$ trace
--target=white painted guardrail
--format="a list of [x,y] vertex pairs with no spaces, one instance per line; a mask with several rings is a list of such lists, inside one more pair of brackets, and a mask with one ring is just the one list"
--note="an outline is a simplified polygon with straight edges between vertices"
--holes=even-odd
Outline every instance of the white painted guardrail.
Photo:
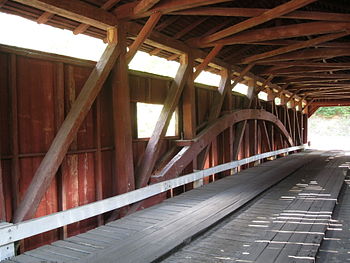
[[0,260],[5,259],[1,252],[1,248],[6,247],[13,246],[14,242],[70,224],[92,217],[132,204],[164,192],[173,188],[180,186],[199,180],[216,173],[236,168],[242,165],[282,154],[304,149],[304,146],[296,146],[275,151],[265,153],[253,156],[240,160],[230,162],[182,176],[173,179],[158,183],[123,194],[74,208],[45,216],[25,221],[15,224],[10,224],[0,225]]

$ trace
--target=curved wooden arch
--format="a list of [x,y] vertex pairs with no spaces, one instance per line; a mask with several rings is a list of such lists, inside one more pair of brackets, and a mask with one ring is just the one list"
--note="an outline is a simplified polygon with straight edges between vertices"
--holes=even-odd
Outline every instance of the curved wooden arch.
[[153,178],[157,178],[165,180],[178,176],[183,170],[193,159],[196,156],[216,137],[226,129],[240,122],[247,120],[258,120],[267,121],[275,125],[291,147],[293,145],[293,141],[291,137],[282,122],[273,114],[264,110],[250,109],[243,109],[223,116],[207,128],[200,132],[191,145],[183,147],[178,154],[174,156],[170,162],[161,170],[157,172],[153,175]]

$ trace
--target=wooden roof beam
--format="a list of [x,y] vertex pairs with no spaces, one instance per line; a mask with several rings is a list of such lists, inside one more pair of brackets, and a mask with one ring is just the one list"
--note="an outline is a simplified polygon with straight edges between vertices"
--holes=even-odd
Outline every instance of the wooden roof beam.
[[[209,7],[198,7],[198,8],[176,11],[169,14],[180,15],[208,16],[215,16],[238,17],[254,17],[262,15],[262,14],[270,9],[252,8],[231,8]],[[300,19],[322,21],[331,21],[348,22],[350,19],[350,14],[338,13],[318,12],[310,11],[294,11],[281,16],[278,18],[291,19]]]
[[[328,62],[324,63],[316,62],[307,62],[297,61],[293,61],[291,62],[280,62],[262,63],[265,65],[271,65],[285,67],[303,67],[308,68],[306,67],[315,68],[326,68],[330,69],[337,68],[344,68],[346,69],[350,68],[350,63],[344,63]],[[256,64],[260,64],[259,60],[258,62],[257,60]]]
[[[288,46],[294,44],[300,43],[303,41],[293,40],[289,40],[285,39],[287,40],[272,40],[270,41],[254,42],[248,44],[254,45],[281,46]],[[348,43],[344,42],[327,42],[325,43],[321,43],[314,46],[319,47],[324,47],[343,48],[348,48]]]
[[161,13],[157,12],[153,14],[152,14],[137,36],[137,37],[129,48],[129,50],[126,56],[126,61],[128,65],[132,59],[135,55],[137,51],[151,33],[153,29],[158,22],[161,16]]
[[296,80],[302,78],[307,78],[324,79],[333,79],[335,80],[343,78],[348,79],[350,79],[350,75],[348,74],[317,74],[299,73],[301,74],[296,74],[285,79],[288,80]]
[[196,67],[196,70],[193,75],[193,79],[196,79],[200,73],[204,70],[213,59],[220,51],[223,47],[223,45],[218,45],[214,47],[206,57],[201,64]]
[[257,95],[260,91],[263,91],[268,84],[269,83],[270,83],[275,76],[272,74],[262,83],[262,84],[260,88],[257,88],[256,93],[257,91]]
[[42,24],[48,22],[54,15],[53,13],[47,12],[46,11],[35,21],[39,24]]
[[179,39],[184,36],[195,28],[199,25],[203,23],[203,22],[207,20],[207,18],[201,18],[196,21],[185,27],[181,30],[177,32],[174,36],[175,39]]
[[114,15],[101,9],[94,7],[91,5],[81,1],[71,0],[62,0],[58,1],[54,0],[14,0],[14,1],[43,10],[50,13],[57,14],[61,16],[93,26],[105,30],[111,26],[115,26],[117,23],[117,17]]
[[[178,39],[182,37],[192,30],[200,24],[204,22],[208,18],[203,18],[201,19],[200,19],[179,31],[173,36],[174,39]],[[152,55],[156,55],[162,51],[160,48],[156,48],[149,53]]]
[[180,18],[175,16],[174,16],[169,18],[168,18],[157,25],[155,28],[156,31],[161,31],[175,22]]
[[320,59],[325,59],[344,56],[350,56],[350,48],[344,49],[322,48],[318,48],[320,49],[310,49],[299,51],[289,52],[291,53],[276,56],[266,59],[260,61],[263,65],[266,61],[268,63],[273,62],[277,62],[293,60],[299,60]]
[[313,102],[314,105],[317,106],[350,106],[350,100],[345,101],[343,100],[333,100],[329,102],[325,101],[322,102],[322,101]]
[[146,12],[150,9],[156,4],[161,1],[159,0],[142,0],[138,2],[133,11],[134,11],[135,14],[140,14]]
[[[106,11],[110,9],[119,2],[122,0],[108,0],[108,1],[104,3],[101,7],[102,10],[106,10]],[[85,32],[89,27],[89,25],[83,23],[81,24],[73,30],[73,33],[76,34],[80,34]]]
[[0,0],[0,8],[4,6],[8,0]]
[[295,66],[297,67],[289,68],[285,68],[273,70],[268,69],[260,72],[261,75],[265,75],[274,74],[278,76],[285,76],[292,75],[300,73],[312,73],[321,72],[340,71],[349,70],[350,68],[350,67],[346,68],[343,67],[337,68],[334,66],[333,68],[317,67],[311,68],[313,67],[309,67],[301,66],[303,67]]
[[266,41],[282,39],[304,36],[332,33],[350,28],[350,22],[309,22],[307,23],[302,23],[290,25],[267,28],[252,30],[246,32],[242,32],[234,36],[230,37],[220,40],[209,43],[199,42],[197,41],[192,43],[199,47],[208,47],[217,44],[231,45],[236,44],[245,44]]
[[242,60],[242,64],[247,64],[263,59],[291,52],[292,51],[298,50],[313,46],[320,43],[331,41],[335,39],[341,38],[350,34],[347,30],[344,32],[336,33],[322,36],[302,42],[294,44],[289,46],[283,47],[270,51],[255,55],[246,58]]
[[135,12],[135,8],[137,7],[139,2],[133,2],[125,4],[113,10],[113,13],[117,15],[121,19],[133,19],[150,16],[153,12],[160,12],[166,14],[176,11],[192,8],[209,5],[219,3],[233,1],[231,0],[190,0],[192,1],[184,0],[163,0],[147,11],[139,13]]
[[253,27],[264,23],[281,16],[316,1],[317,0],[291,0],[291,1],[268,10],[260,15],[246,20],[225,29],[208,36],[201,38],[197,41],[208,43],[233,35]]

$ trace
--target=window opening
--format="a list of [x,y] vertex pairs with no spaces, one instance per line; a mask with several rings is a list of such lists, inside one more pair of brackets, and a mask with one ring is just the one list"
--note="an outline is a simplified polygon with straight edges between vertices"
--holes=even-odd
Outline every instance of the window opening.
[[[245,95],[249,94],[248,93],[248,86],[244,84],[240,83],[238,83],[232,90],[232,91]],[[233,80],[231,83],[233,84]]]
[[259,91],[258,98],[265,101],[269,100],[268,99],[268,94],[265,92],[261,91],[260,93]]
[[[157,104],[142,103],[138,102],[137,105],[137,138],[147,138],[151,137],[163,107],[163,105]],[[176,123],[177,121],[175,112],[174,112],[170,121],[168,129],[165,136],[177,136],[176,127]]]

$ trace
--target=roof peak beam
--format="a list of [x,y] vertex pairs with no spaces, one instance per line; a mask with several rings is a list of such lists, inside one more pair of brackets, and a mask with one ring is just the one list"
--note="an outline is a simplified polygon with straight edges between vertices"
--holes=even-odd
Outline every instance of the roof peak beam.
[[291,0],[291,1],[268,10],[258,16],[253,17],[227,28],[208,36],[201,38],[196,40],[205,43],[210,43],[241,32],[274,19],[283,15],[291,12],[304,6],[316,1],[317,0]]

